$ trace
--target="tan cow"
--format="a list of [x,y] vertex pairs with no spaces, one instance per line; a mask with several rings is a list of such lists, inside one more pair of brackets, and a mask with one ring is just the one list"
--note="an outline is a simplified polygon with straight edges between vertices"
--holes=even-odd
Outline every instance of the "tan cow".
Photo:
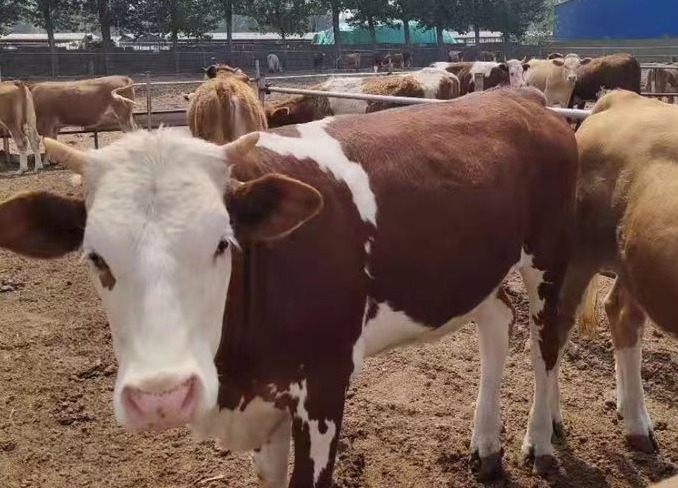
[[224,65],[219,65],[216,70],[215,76],[208,79],[193,94],[187,115],[189,127],[193,135],[214,143],[223,144],[234,140],[247,133],[260,130],[265,130],[267,126],[266,116],[255,91],[249,84],[249,78],[243,73],[234,75],[233,69]]
[[[66,126],[92,127],[104,122],[112,115],[117,121],[123,131],[130,131],[135,129],[133,117],[134,97],[133,80],[126,76],[109,76],[76,81],[53,81],[38,83],[31,86],[30,90],[34,100],[38,134],[55,139],[60,129]],[[49,163],[46,155],[45,164]]]
[[32,149],[35,156],[35,167],[36,171],[43,168],[39,146],[39,137],[37,133],[33,99],[29,90],[22,82],[0,82],[0,128],[6,128],[19,149],[20,155],[20,167],[17,173],[25,173],[28,169],[28,145]]
[[527,63],[528,67],[525,76],[526,83],[530,86],[536,87],[544,93],[550,106],[568,107],[577,79],[577,71],[580,66],[585,65],[591,62],[590,58],[581,58],[575,54],[569,54],[564,57],[555,57],[546,60],[536,59],[531,60]]
[[337,60],[337,69],[352,69],[358,72],[361,66],[361,53],[352,53],[350,54],[344,54],[340,56]]
[[[457,77],[445,71],[434,68],[425,68],[416,72],[391,76],[364,78],[331,78],[313,88],[317,90],[339,92],[439,99],[453,99],[460,95],[460,85]],[[290,97],[267,104],[266,113],[270,127],[277,127],[290,124],[303,123],[333,115],[348,114],[362,114],[399,106],[399,104],[301,95]]]
[[673,337],[678,339],[678,323],[676,309],[678,301],[678,274],[675,269],[678,258],[678,141],[675,134],[678,123],[678,108],[628,91],[617,90],[604,95],[594,107],[592,116],[583,123],[576,134],[581,164],[581,172],[577,195],[577,232],[576,251],[566,277],[559,307],[563,314],[561,338],[566,338],[577,308],[584,295],[581,319],[584,326],[595,326],[596,273],[603,271],[615,273],[617,277],[612,289],[605,299],[605,306],[614,347],[617,377],[617,411],[623,419],[624,430],[631,447],[650,453],[656,448],[652,423],[646,409],[641,374],[641,340],[646,317]]

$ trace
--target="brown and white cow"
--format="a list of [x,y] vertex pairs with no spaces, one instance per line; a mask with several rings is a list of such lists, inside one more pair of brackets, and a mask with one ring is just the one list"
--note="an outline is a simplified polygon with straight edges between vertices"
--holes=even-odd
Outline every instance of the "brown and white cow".
[[[365,78],[345,78],[337,77],[331,78],[313,88],[317,90],[338,92],[439,99],[453,99],[460,95],[459,80],[453,75],[445,71],[432,68],[425,68],[405,75]],[[302,95],[285,98],[266,104],[266,114],[270,127],[275,127],[318,120],[331,115],[358,114],[377,111],[398,106],[397,104],[359,100],[319,97],[315,96]]]
[[266,115],[256,92],[249,83],[249,77],[241,71],[234,71],[228,66],[217,66],[215,75],[209,78],[191,94],[191,102],[187,113],[188,125],[193,135],[217,144],[222,144],[230,142],[247,133],[267,128]]
[[480,61],[476,62],[460,62],[456,63],[442,62],[433,63],[431,67],[442,69],[454,74],[459,78],[461,85],[461,96],[475,91],[475,75],[479,73],[483,73],[483,89],[492,88],[498,86],[509,85],[516,88],[525,86],[524,73],[528,66],[522,61],[513,59],[502,63]]
[[548,60],[532,59],[527,63],[528,67],[525,79],[526,83],[530,86],[535,87],[542,91],[545,95],[549,106],[559,105],[561,107],[568,107],[577,81],[577,74],[580,67],[591,62],[591,58],[586,58],[582,59],[576,54],[569,54],[564,57],[557,57],[559,54],[552,54]]
[[588,63],[581,66],[577,72],[577,78],[569,106],[577,106],[582,110],[587,102],[595,102],[599,97],[601,90],[625,89],[640,94],[641,84],[641,67],[637,59],[628,54],[622,53],[594,58]]
[[[655,93],[665,93],[678,90],[678,66],[675,68],[652,68],[649,70],[645,86],[646,90]],[[669,103],[673,104],[675,100],[673,96],[667,97]]]
[[339,117],[247,136],[221,147],[170,129],[134,132],[99,150],[86,153],[49,139],[45,142],[57,159],[83,175],[86,201],[43,192],[23,194],[0,204],[0,246],[30,256],[53,258],[81,248],[91,265],[94,281],[110,322],[119,369],[113,396],[116,418],[124,427],[163,429],[190,423],[199,435],[218,437],[227,449],[256,449],[255,464],[265,487],[286,486],[290,432],[294,438],[294,467],[290,487],[330,487],[347,387],[366,357],[403,344],[441,337],[473,319],[477,323],[482,367],[471,448],[486,476],[501,470],[500,382],[514,314],[500,284],[512,267],[521,270],[530,297],[532,354],[536,371],[535,400],[523,448],[541,463],[551,457],[552,412],[550,401],[557,359],[552,332],[557,296],[569,253],[578,162],[575,138],[565,120],[545,108],[543,96],[531,89],[478,93],[455,102],[422,105],[363,115]]
[[18,173],[28,172],[28,151],[29,145],[35,156],[35,171],[42,169],[43,165],[39,146],[40,142],[36,127],[36,120],[33,99],[29,90],[22,82],[17,81],[13,82],[0,82],[0,129],[5,127],[16,144],[20,154],[20,166]]
[[580,301],[584,297],[581,319],[587,328],[595,327],[596,272],[611,272],[616,274],[616,282],[604,302],[615,352],[617,391],[617,411],[623,419],[624,432],[632,447],[651,453],[656,447],[652,424],[645,405],[641,373],[641,342],[646,317],[674,338],[678,338],[678,322],[675,317],[678,300],[678,274],[675,269],[678,252],[678,141],[675,135],[678,124],[678,108],[628,91],[619,90],[605,95],[595,105],[592,116],[585,120],[576,134],[581,162],[581,172],[577,193],[577,236],[575,253],[567,274],[560,305],[564,319],[559,337],[566,339]]
[[[44,137],[56,138],[60,129],[66,126],[93,127],[105,121],[107,117],[112,115],[117,121],[123,131],[132,131],[135,127],[133,116],[134,100],[133,80],[126,76],[109,76],[76,81],[52,81],[37,83],[29,87],[34,100],[38,133]],[[45,161],[46,165],[48,161],[47,155]]]

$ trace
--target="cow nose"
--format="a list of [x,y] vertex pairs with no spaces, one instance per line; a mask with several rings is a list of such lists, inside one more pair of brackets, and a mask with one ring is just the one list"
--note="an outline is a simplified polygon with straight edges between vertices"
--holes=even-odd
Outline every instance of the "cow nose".
[[576,75],[568,75],[567,79],[568,81],[568,82],[572,83],[576,82]]
[[156,380],[142,381],[135,385],[125,386],[122,391],[122,403],[128,419],[129,426],[140,429],[164,429],[181,426],[191,421],[197,405],[199,380],[194,374],[189,377],[181,379],[165,379],[160,382]]

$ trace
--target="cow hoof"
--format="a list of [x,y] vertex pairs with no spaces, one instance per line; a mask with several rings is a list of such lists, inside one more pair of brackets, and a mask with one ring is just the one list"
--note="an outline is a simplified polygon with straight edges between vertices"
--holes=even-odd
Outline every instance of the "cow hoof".
[[541,476],[545,476],[551,472],[557,467],[557,463],[555,457],[552,455],[543,455],[539,456],[535,456],[534,460],[533,469],[533,473]]
[[558,422],[554,421],[553,424],[553,433],[552,435],[553,439],[564,439],[565,437],[565,430],[564,425],[562,422]]
[[647,454],[655,454],[659,449],[658,444],[653,433],[651,432],[647,435],[627,435],[626,438],[628,443],[633,450],[641,452]]
[[21,175],[26,173],[29,170],[27,169],[21,169],[17,170],[15,174],[17,175]]
[[504,473],[502,464],[503,452],[503,448],[500,451],[481,458],[478,453],[478,451],[476,451],[471,454],[470,465],[471,469],[475,474],[478,480],[482,482],[495,481],[504,477]]

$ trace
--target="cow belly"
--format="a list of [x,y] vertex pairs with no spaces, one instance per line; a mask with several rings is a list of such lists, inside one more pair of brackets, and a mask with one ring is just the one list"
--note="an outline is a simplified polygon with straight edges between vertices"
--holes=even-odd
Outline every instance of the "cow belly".
[[453,317],[440,327],[434,328],[429,327],[409,317],[405,312],[395,310],[387,303],[382,303],[377,306],[376,315],[365,323],[363,330],[356,347],[362,351],[362,355],[366,357],[409,343],[424,342],[435,340],[445,335],[456,331],[472,319],[473,311],[457,317]]

